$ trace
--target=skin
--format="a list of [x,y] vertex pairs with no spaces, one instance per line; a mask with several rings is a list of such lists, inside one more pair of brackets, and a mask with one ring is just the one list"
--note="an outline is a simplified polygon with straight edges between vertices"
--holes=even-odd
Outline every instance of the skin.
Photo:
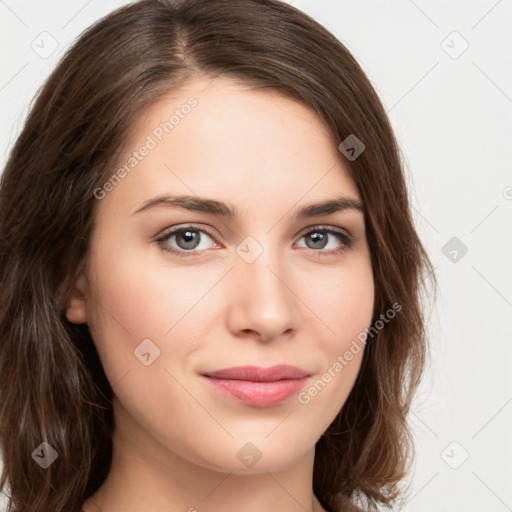
[[[354,209],[295,221],[292,214],[301,206],[344,195],[361,200],[357,188],[345,171],[343,159],[326,127],[312,110],[277,93],[258,91],[224,78],[197,78],[149,108],[139,120],[126,153],[127,158],[147,140],[147,136],[193,95],[199,104],[98,203],[88,259],[65,306],[70,322],[87,323],[113,391],[115,423],[113,461],[106,482],[84,504],[84,512],[186,511],[215,512],[278,510],[285,512],[322,511],[312,489],[315,444],[344,405],[361,366],[362,350],[307,404],[299,403],[297,394],[277,405],[259,408],[226,396],[205,383],[199,373],[248,364],[265,367],[286,363],[308,370],[311,375],[302,389],[306,390],[346,352],[359,333],[370,325],[374,300],[374,283],[363,212]],[[229,203],[239,210],[240,216],[234,219],[162,205],[133,214],[145,201],[162,194],[201,196]],[[159,245],[153,240],[170,229],[190,224],[213,233],[194,232],[201,241],[192,251],[179,236],[171,236]],[[323,245],[312,241],[311,234],[318,225],[346,230],[354,239],[349,248],[331,233]],[[160,355],[146,367],[133,352],[147,338],[160,350]],[[249,235],[264,251],[250,264],[236,250]],[[261,458],[249,468],[236,455],[249,442],[258,448]],[[185,255],[194,250],[198,257],[181,257],[163,250],[169,246]],[[258,245],[251,245],[248,252],[255,255]]]

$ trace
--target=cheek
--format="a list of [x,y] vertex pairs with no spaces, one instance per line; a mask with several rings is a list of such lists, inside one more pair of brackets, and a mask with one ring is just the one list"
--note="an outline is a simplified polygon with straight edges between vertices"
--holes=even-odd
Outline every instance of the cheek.
[[[362,258],[353,264],[334,269],[331,275],[322,277],[324,293],[309,293],[313,311],[320,320],[315,323],[317,329],[321,329],[324,335],[314,337],[317,341],[317,349],[322,356],[322,366],[319,370],[321,380],[311,392],[313,397],[327,386],[330,390],[318,400],[319,410],[331,410],[331,414],[335,413],[344,402],[350,391],[359,371],[365,348],[364,333],[371,324],[375,294],[373,274],[369,258]],[[313,282],[305,281],[304,290],[319,289],[313,287]]]
[[[159,262],[143,261],[135,252],[131,256],[127,250],[122,257],[110,247],[102,251],[91,266],[92,298],[88,310],[89,328],[109,380],[116,381],[133,365],[137,368],[139,364],[134,355],[134,351],[145,340],[150,339],[161,353],[160,363],[169,358],[168,349],[172,347],[173,358],[181,359],[200,346],[201,335],[200,330],[208,315],[214,316],[219,302],[216,298],[215,291],[210,292],[222,275],[222,271],[212,272],[211,268],[202,271],[192,266],[185,266],[173,269]],[[202,322],[191,321],[200,310]],[[205,308],[210,311],[205,316]]]
[[323,338],[327,343],[330,351],[343,349],[347,345],[371,324],[375,295],[373,275],[370,261],[362,258],[358,263],[334,269],[328,274],[308,278],[304,281],[303,288],[305,297],[309,297],[308,301],[312,310],[324,326],[326,334]]
[[[318,362],[316,375],[297,396],[299,412],[303,428],[310,432],[313,438],[318,439],[324,432],[342,409],[352,389],[360,369],[364,353],[365,345],[358,336],[371,324],[374,302],[374,284],[371,266],[368,260],[363,260],[358,264],[332,269],[331,275],[322,274],[314,279],[310,277],[303,282],[302,288],[306,303],[309,298],[316,320],[311,320],[306,337],[313,340],[310,347],[311,353]],[[314,293],[310,290],[318,290],[318,284],[323,284],[324,293]]]

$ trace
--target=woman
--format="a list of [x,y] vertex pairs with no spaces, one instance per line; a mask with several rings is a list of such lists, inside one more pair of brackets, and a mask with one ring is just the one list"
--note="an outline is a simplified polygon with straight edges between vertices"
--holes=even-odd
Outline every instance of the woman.
[[336,38],[301,11],[276,0],[144,0],[117,10],[88,29],[68,52],[40,92],[2,174],[0,208],[0,399],[0,440],[4,466],[1,486],[8,485],[12,511],[220,510],[341,511],[392,505],[399,497],[412,450],[406,415],[423,370],[427,343],[419,296],[425,279],[432,276],[432,266],[413,226],[397,145],[381,103],[359,65]]

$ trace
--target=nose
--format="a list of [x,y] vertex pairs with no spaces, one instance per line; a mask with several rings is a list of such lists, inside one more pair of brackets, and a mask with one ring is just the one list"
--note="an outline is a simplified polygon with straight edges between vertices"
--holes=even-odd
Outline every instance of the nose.
[[294,285],[290,269],[278,255],[274,255],[265,248],[260,256],[254,261],[250,263],[237,256],[235,260],[235,267],[231,273],[231,284],[228,317],[228,327],[234,335],[245,337],[249,336],[264,341],[274,340],[282,336],[291,336],[300,328],[300,317],[298,307],[300,300],[294,291]]

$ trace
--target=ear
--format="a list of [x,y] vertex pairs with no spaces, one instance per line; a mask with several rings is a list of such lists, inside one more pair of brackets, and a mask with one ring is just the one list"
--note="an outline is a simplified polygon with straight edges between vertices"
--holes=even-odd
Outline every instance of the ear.
[[64,305],[65,316],[71,323],[80,324],[87,323],[87,315],[86,280],[85,273],[81,272],[75,282],[71,291]]

